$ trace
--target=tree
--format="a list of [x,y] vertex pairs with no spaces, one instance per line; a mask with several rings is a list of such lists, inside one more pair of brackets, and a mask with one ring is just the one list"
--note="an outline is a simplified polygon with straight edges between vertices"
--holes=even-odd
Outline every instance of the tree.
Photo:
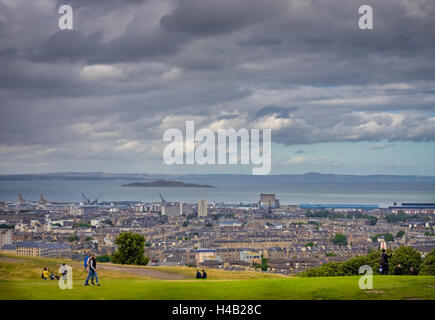
[[401,238],[405,235],[405,231],[401,230],[397,232],[396,237],[397,238]]
[[118,247],[117,251],[113,254],[112,258],[112,262],[116,263],[125,264],[144,265],[148,264],[149,258],[145,257],[144,254],[145,239],[144,236],[130,232],[121,233],[116,239],[115,242]]
[[314,243],[313,242],[309,242],[310,243],[307,243],[303,246],[305,247],[309,247],[307,246],[312,247],[314,246]]
[[390,260],[390,266],[393,268],[399,264],[402,264],[403,274],[410,274],[410,267],[414,267],[417,272],[420,270],[422,260],[421,255],[417,250],[412,247],[406,246],[400,246],[395,250],[391,259]]
[[111,260],[110,256],[106,254],[105,255],[97,256],[96,259],[97,262],[110,262]]
[[342,262],[332,262],[326,263],[318,267],[308,269],[301,273],[301,276],[306,277],[323,277],[340,276],[344,276],[359,275],[359,268],[364,265],[369,265],[372,269],[374,274],[378,274],[379,266],[379,260],[380,254],[377,250],[368,254],[369,255],[360,256],[356,256],[346,261]]
[[394,240],[393,234],[392,236],[389,232],[388,234],[385,234],[384,239],[386,242],[393,242]]
[[429,275],[435,275],[435,249],[432,249],[426,256],[424,259],[422,264],[421,265],[420,273],[422,274]]
[[76,235],[74,235],[69,237],[66,239],[70,242],[78,241],[81,239]]
[[261,258],[261,270],[263,271],[267,271],[267,270],[269,267],[268,263],[267,265],[268,259],[266,258],[262,255]]
[[77,223],[75,224],[74,224],[72,228],[90,228],[91,226],[90,224],[82,223]]
[[330,241],[336,245],[342,246],[346,246],[347,244],[347,237],[345,235],[337,233],[334,238],[330,239],[332,240]]

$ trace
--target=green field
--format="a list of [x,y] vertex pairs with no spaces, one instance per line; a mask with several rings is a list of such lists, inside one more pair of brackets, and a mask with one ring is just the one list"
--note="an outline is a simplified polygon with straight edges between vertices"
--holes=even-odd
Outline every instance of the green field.
[[[358,284],[359,277],[344,277],[312,278],[273,276],[256,272],[235,272],[212,270],[208,270],[210,280],[192,279],[195,269],[183,267],[166,268],[162,267],[139,267],[113,266],[120,269],[112,270],[106,269],[102,263],[99,273],[101,287],[93,286],[85,287],[81,286],[85,276],[79,263],[66,261],[69,265],[73,265],[74,279],[74,286],[72,290],[60,290],[56,281],[44,280],[39,278],[41,269],[46,266],[54,270],[64,261],[54,259],[26,258],[7,256],[0,257],[0,299],[93,299],[97,300],[104,299],[235,299],[249,300],[264,299],[431,299],[435,299],[435,276],[374,276],[373,282],[374,290],[360,290]],[[162,272],[156,276],[180,277],[186,279],[176,280],[153,279],[154,273],[150,276],[146,273],[155,271]]]

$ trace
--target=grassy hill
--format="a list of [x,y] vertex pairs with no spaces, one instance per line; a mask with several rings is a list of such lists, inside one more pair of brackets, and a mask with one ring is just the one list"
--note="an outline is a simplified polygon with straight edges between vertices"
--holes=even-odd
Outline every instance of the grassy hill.
[[[102,287],[82,287],[86,273],[82,271],[82,265],[76,262],[56,259],[21,257],[0,255],[0,299],[97,299],[239,299],[243,300],[258,299],[431,299],[435,299],[435,276],[375,276],[373,282],[374,290],[360,290],[358,286],[359,277],[302,278],[251,272],[235,272],[208,269],[209,280],[193,279],[195,269],[184,267],[146,267],[100,264],[99,276]],[[41,270],[45,267],[57,271],[61,263],[66,263],[73,267],[74,285],[73,290],[60,290],[56,281],[40,279]]]

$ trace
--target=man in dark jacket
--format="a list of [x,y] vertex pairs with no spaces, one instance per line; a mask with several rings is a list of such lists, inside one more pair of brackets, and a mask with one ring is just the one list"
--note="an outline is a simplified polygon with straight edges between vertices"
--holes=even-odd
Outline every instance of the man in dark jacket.
[[207,278],[207,274],[203,268],[202,273],[202,278],[205,279]]
[[401,264],[398,264],[394,270],[394,275],[401,275],[403,274],[403,270]]
[[382,270],[381,274],[383,275],[387,275],[388,273],[389,266],[388,263],[388,259],[392,257],[392,254],[388,255],[387,253],[386,255],[386,250],[382,248],[381,261],[380,263]]
[[201,276],[201,271],[200,273],[199,269],[198,267],[196,274],[196,278],[199,279],[203,276]]

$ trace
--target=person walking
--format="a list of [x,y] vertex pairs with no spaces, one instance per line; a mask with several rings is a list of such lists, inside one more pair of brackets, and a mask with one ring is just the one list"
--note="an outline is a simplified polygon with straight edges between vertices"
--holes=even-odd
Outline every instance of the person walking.
[[388,263],[388,259],[392,257],[392,254],[389,255],[387,254],[385,249],[382,249],[381,260],[380,258],[381,274],[383,275],[387,275],[388,273],[389,266]]
[[98,279],[97,270],[97,264],[95,254],[92,254],[90,260],[89,258],[88,267],[89,272],[87,277],[84,283],[84,286],[88,286],[89,285],[88,283],[91,278],[92,284],[94,284],[93,278],[94,280],[94,277],[97,285],[98,286],[100,286]]
[[86,255],[84,258],[84,267],[83,272],[87,271],[88,272],[89,272],[88,263],[89,263],[90,255]]

